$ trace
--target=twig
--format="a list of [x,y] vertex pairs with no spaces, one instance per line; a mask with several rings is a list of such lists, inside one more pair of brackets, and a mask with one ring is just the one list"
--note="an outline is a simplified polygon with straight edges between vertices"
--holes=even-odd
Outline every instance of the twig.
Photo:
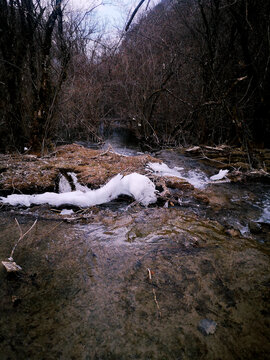
[[148,0],[148,2],[145,9],[147,12],[149,5],[149,4],[151,0]]
[[95,159],[101,156],[103,156],[107,154],[109,152],[115,153],[116,155],[116,153],[112,147],[110,143],[106,151],[102,153],[92,157],[89,158],[91,159]]
[[154,288],[152,288],[152,291],[154,296],[154,300],[156,304],[159,314],[160,318],[161,316],[161,312],[159,304],[157,300],[156,293]]
[[13,258],[14,252],[17,246],[22,239],[33,229],[37,222],[37,218],[35,221],[29,229],[23,234],[20,226],[16,218],[15,219],[17,225],[18,225],[20,233],[20,237],[16,244],[14,246],[12,250],[9,258],[8,259],[9,261],[13,261]]
[[20,233],[20,239],[23,235],[23,233],[21,228],[16,218],[15,217],[15,221],[19,229]]
[[46,235],[47,236],[59,226],[64,222],[62,221],[60,222],[53,227]]
[[21,190],[16,188],[14,185],[14,180],[12,177],[12,187],[15,193],[17,191],[21,193],[19,194],[23,194]]
[[149,268],[147,268],[149,280],[151,281],[152,280],[151,271]]
[[[157,307],[159,315],[160,318],[161,316],[161,310],[158,302],[157,299],[156,293],[154,287],[152,287],[152,291],[154,299],[154,301]],[[152,283],[152,274],[150,269],[148,268],[147,267],[149,281]]]

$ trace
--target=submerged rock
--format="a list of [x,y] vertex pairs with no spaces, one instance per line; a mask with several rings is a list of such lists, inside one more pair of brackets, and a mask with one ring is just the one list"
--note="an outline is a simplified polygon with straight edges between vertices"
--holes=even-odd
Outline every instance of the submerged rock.
[[195,187],[186,180],[181,178],[175,177],[167,177],[169,176],[165,177],[164,176],[165,180],[166,186],[172,189],[185,190],[193,190],[194,188]]
[[225,230],[225,233],[231,236],[232,237],[242,236],[241,235],[241,234],[239,230],[237,229],[232,228]]
[[262,230],[262,226],[258,223],[254,221],[250,221],[248,225],[249,227],[250,232],[253,234],[257,234],[261,232]]
[[198,329],[202,334],[206,336],[212,334],[214,334],[216,330],[217,323],[214,321],[210,319],[203,319],[199,322],[198,327]]

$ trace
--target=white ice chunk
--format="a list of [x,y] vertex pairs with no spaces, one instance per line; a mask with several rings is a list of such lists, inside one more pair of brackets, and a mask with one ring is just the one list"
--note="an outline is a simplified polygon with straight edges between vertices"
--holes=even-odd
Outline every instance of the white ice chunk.
[[49,204],[53,206],[59,206],[68,204],[80,207],[87,207],[105,203],[117,198],[121,194],[132,196],[143,205],[147,206],[151,203],[155,203],[157,199],[156,195],[155,186],[146,176],[137,173],[133,173],[123,177],[123,176],[119,174],[114,177],[104,186],[96,190],[88,190],[86,193],[79,190],[71,192],[61,193],[46,192],[46,193],[34,195],[20,195],[15,194],[4,197],[0,197],[0,202],[9,204],[13,206],[20,205],[28,207],[33,204],[38,205],[45,204]]
[[69,172],[68,175],[70,175],[72,179],[76,190],[81,190],[79,191],[85,192],[89,191],[89,188],[86,186],[81,185],[78,181],[77,177],[78,176],[74,173]]
[[[59,184],[59,193],[62,193],[71,192],[72,190],[71,186],[68,180],[65,176],[61,175],[60,177]],[[84,186],[79,183],[76,174],[72,172],[68,172],[67,174],[71,179],[72,180],[71,183],[73,183],[75,188],[75,190],[79,190],[83,192],[85,192],[89,190],[87,186]]]
[[180,177],[181,175],[178,171],[184,169],[179,167],[175,168],[170,168],[164,163],[148,163],[147,166],[150,170],[154,171],[157,175],[164,176],[171,176]]
[[65,176],[61,175],[60,177],[59,184],[59,193],[62,193],[71,192],[71,190],[72,190],[70,185],[68,181]]
[[219,173],[210,177],[210,180],[220,180],[222,179],[228,174],[229,170],[220,170]]
[[203,188],[208,184],[209,180],[208,178],[202,171],[198,170],[191,170],[186,173],[182,172],[183,168],[179,167],[170,168],[164,163],[158,164],[160,163],[147,163],[147,168],[154,172],[156,175],[161,176],[170,176],[177,177],[183,179],[187,181],[195,187],[199,189]]

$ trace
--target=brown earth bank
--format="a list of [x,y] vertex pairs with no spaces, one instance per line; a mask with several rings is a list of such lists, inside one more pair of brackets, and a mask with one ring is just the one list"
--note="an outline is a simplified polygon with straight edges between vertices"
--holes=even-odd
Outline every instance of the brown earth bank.
[[[69,172],[75,173],[80,183],[92,189],[96,189],[104,184],[114,176],[120,173],[126,175],[135,172],[148,176],[155,184],[159,192],[159,200],[168,201],[169,205],[174,206],[180,197],[192,195],[198,201],[204,203],[211,203],[208,192],[197,190],[185,180],[174,177],[160,177],[149,173],[146,166],[150,162],[160,162],[162,161],[147,154],[138,156],[125,156],[117,153],[110,147],[106,150],[94,150],[75,144],[71,144],[58,147],[51,153],[45,156],[41,156],[25,154],[0,154],[0,194],[5,196],[12,193],[40,193],[46,191],[58,191],[59,180],[61,175],[65,176],[68,181],[70,180]],[[240,149],[223,145],[218,147],[200,146],[177,149],[180,153],[192,157],[218,169],[229,169],[228,179],[233,182],[260,181],[270,183],[270,150],[255,150],[252,156]]]
[[250,152],[246,150],[225,145],[216,146],[216,147],[205,146],[196,146],[182,149],[182,152],[186,155],[194,157],[200,160],[205,163],[218,168],[226,168],[232,171],[237,171],[260,170],[261,173],[266,172],[270,173],[270,149],[254,149]]
[[73,144],[58,147],[54,152],[46,156],[40,157],[35,155],[19,154],[0,155],[0,192],[3,194],[9,194],[13,192],[36,193],[46,191],[53,191],[57,190],[60,174],[66,176],[68,172],[74,172],[77,176],[80,183],[86,185],[90,188],[96,188],[105,183],[111,178],[119,173],[126,175],[135,171],[142,174],[146,173],[145,167],[148,162],[154,162],[158,161],[149,155],[145,155],[133,157],[124,156],[116,153],[109,149],[106,151],[89,149],[79,145]]

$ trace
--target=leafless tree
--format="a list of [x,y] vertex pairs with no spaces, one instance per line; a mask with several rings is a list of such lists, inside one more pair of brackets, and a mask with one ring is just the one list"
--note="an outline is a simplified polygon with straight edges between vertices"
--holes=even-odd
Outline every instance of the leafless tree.
[[68,40],[64,35],[63,13],[61,0],[57,0],[51,7],[47,8],[38,0],[0,0],[0,67],[1,85],[0,89],[1,95],[1,144],[2,150],[8,146],[21,150],[24,145],[31,146],[33,150],[40,150],[49,136],[49,125],[53,118],[55,106],[62,84],[65,79],[68,62],[70,57]]

